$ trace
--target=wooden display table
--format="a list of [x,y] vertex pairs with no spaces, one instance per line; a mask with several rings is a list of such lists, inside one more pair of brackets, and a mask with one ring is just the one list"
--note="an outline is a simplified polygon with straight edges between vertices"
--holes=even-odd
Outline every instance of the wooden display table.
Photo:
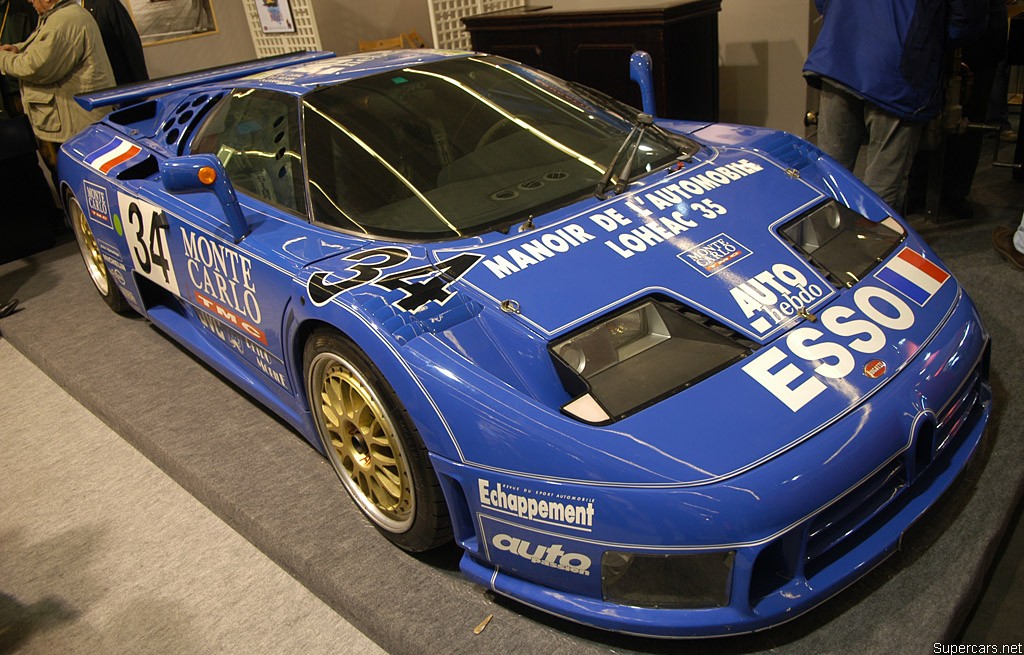
[[697,0],[646,2],[640,0],[616,9],[577,11],[552,11],[549,7],[526,8],[479,15],[461,19],[471,35],[474,50],[504,56],[603,91],[635,107],[641,107],[639,88],[629,79],[628,64],[630,55],[637,50],[646,50],[653,58],[654,87],[658,116],[696,120],[717,120],[719,111],[718,22],[721,0]]

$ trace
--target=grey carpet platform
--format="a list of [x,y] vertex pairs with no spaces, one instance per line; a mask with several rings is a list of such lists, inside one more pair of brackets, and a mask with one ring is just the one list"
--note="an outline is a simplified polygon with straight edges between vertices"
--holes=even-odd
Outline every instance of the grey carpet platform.
[[[19,296],[23,309],[0,322],[3,337],[210,509],[390,653],[532,653],[669,652],[720,653],[926,652],[936,642],[954,639],[980,589],[994,551],[1022,491],[1024,400],[1016,391],[1021,389],[1024,277],[997,258],[988,241],[993,224],[1012,224],[1024,201],[1024,184],[985,199],[990,209],[976,223],[919,226],[977,302],[994,340],[993,363],[996,408],[985,446],[960,484],[908,534],[903,550],[851,588],[809,614],[776,629],[753,635],[687,643],[630,638],[582,628],[492,596],[462,578],[457,569],[458,551],[450,549],[419,558],[399,552],[369,527],[343,493],[328,463],[298,435],[143,320],[114,316],[93,291],[74,243],[0,267],[0,299]],[[489,613],[495,616],[480,636],[472,631]]]

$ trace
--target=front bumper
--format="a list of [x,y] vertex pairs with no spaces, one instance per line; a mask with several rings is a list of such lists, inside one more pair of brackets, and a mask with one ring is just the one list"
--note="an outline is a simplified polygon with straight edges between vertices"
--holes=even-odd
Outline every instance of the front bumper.
[[[458,542],[466,550],[460,568],[477,583],[543,611],[606,630],[662,637],[691,637],[735,634],[764,629],[797,617],[846,587],[898,549],[903,534],[953,484],[978,447],[990,414],[991,392],[988,382],[988,339],[970,300],[962,296],[943,327],[904,370],[865,402],[800,445],[758,467],[713,484],[653,487],[588,485],[516,475],[434,458],[452,514]],[[632,606],[607,601],[601,561],[607,551],[669,556],[702,553],[732,553],[721,606],[682,609]]]

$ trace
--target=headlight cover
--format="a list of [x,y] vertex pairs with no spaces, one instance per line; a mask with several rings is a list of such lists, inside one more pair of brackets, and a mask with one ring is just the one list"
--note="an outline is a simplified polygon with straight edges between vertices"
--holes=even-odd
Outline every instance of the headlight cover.
[[566,388],[576,398],[561,408],[567,413],[586,422],[600,424],[622,418],[667,396],[689,387],[749,354],[752,347],[715,330],[676,308],[658,300],[650,299],[634,305],[593,325],[552,344],[551,349]]
[[686,609],[698,609],[723,607],[729,604],[731,575],[735,558],[735,551],[668,555],[642,554],[606,550],[602,558],[602,580],[603,596],[606,601],[639,607]]
[[896,220],[890,217],[878,222],[872,221],[837,202],[831,201],[797,218],[781,228],[780,233],[812,262],[831,276],[834,282],[841,286],[851,287],[871,271],[906,237],[906,232]]

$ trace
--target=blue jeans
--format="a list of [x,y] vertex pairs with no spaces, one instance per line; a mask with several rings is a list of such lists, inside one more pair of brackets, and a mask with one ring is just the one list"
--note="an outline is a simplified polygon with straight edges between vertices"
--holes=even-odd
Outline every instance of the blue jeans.
[[820,148],[848,169],[853,170],[862,145],[866,143],[863,181],[896,211],[901,212],[904,206],[909,172],[916,152],[924,123],[906,121],[824,81],[822,87],[818,118],[817,143]]

